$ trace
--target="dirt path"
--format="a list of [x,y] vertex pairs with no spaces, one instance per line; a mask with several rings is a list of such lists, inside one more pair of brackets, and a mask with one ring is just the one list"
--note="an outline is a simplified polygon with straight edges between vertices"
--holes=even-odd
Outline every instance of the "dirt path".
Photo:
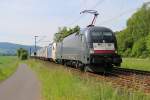
[[16,72],[8,79],[0,84],[0,100],[40,100],[40,92],[39,83],[35,75],[31,70],[31,69],[28,68],[26,64],[21,64],[18,68]]

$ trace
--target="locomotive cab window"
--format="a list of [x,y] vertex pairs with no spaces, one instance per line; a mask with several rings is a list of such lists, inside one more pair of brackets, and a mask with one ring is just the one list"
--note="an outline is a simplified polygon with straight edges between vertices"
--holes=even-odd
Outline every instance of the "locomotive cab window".
[[105,40],[107,42],[114,42],[113,33],[111,32],[103,32],[103,40]]
[[114,38],[113,40],[113,33],[112,32],[108,32],[96,31],[92,31],[91,34],[91,41],[93,42],[97,42],[102,43],[104,39],[106,43],[107,42],[110,43],[108,42],[113,42]]
[[98,31],[95,31],[91,32],[91,40],[94,42],[102,42],[102,39],[103,33]]

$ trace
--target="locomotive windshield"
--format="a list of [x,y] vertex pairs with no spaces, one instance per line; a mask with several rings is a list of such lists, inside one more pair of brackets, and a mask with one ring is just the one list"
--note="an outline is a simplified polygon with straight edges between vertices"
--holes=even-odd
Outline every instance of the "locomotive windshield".
[[97,43],[95,42],[102,43],[104,40],[106,43],[110,43],[114,42],[113,33],[109,31],[108,32],[106,31],[107,32],[103,31],[104,32],[100,31],[93,31],[89,34],[92,36],[90,36],[91,38],[91,42],[94,42]]

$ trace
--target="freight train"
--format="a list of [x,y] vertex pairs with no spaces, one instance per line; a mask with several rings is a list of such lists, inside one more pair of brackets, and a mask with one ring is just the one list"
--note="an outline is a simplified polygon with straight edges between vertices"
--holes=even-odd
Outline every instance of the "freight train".
[[115,34],[113,33],[111,29],[104,27],[90,26],[88,27],[87,27],[66,37],[60,42],[55,42],[46,47],[37,50],[37,54],[35,57],[45,60],[50,60],[55,62],[61,64],[68,66],[73,66],[71,67],[79,68],[83,71],[90,71],[95,72],[108,71],[112,69],[114,67],[119,67],[122,61],[122,60],[121,56],[117,53],[117,42]]

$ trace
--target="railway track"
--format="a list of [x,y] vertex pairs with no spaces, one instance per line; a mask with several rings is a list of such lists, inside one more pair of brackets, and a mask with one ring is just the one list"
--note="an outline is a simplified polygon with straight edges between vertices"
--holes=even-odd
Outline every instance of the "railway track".
[[113,72],[108,72],[104,74],[100,73],[102,74],[93,73],[89,72],[83,73],[81,72],[77,69],[69,67],[67,67],[67,69],[76,72],[74,73],[78,73],[83,76],[87,76],[88,75],[90,77],[95,77],[97,79],[112,83],[112,84],[115,88],[117,87],[131,90],[132,91],[142,91],[149,94],[150,92],[150,72],[146,71],[137,70],[131,69],[119,68],[115,68],[111,71]]
[[133,69],[121,68],[114,68],[113,71],[117,71],[118,72],[132,74],[141,75],[150,76],[150,71],[145,71]]
[[[132,91],[142,91],[146,93],[150,94],[150,72],[146,71],[137,70],[131,69],[119,68],[115,68],[111,71],[113,72],[108,72],[104,74],[100,73],[100,74],[88,72],[84,73],[82,72],[78,69],[76,69],[71,67],[61,66],[72,72],[76,74],[78,74],[84,78],[84,77],[86,78],[91,77],[95,78],[100,81],[104,81],[109,82],[116,88],[118,88],[118,87],[122,89],[122,88],[131,90]],[[56,65],[58,64],[52,63]]]
[[114,78],[116,83],[118,83],[115,85],[118,85],[122,87],[122,86],[126,87],[130,89],[137,90],[141,90],[145,92],[146,93],[150,93],[150,72],[148,71],[144,71],[132,69],[118,68],[114,68],[112,72],[110,74],[114,76],[115,77],[111,77]]

